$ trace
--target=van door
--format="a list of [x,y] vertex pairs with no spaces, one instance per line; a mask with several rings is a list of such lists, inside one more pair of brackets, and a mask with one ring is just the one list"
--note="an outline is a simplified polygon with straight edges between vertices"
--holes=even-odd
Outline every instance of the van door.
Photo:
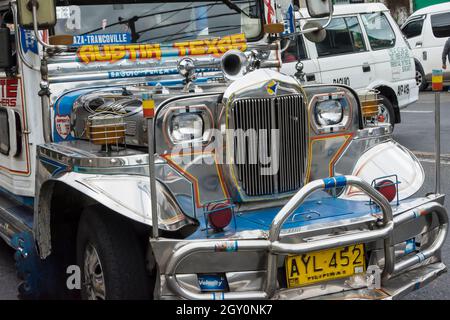
[[425,43],[424,29],[424,25],[427,17],[426,15],[422,15],[413,18],[405,23],[402,27],[402,31],[406,38],[412,50],[414,57],[419,63],[420,65],[416,67],[416,75],[417,85],[420,86],[420,90],[424,90],[427,86],[426,80],[425,78],[426,74],[426,70],[424,60],[424,56],[423,52]]
[[[433,69],[442,69],[442,54],[444,46],[446,42],[450,37],[450,12],[446,12],[444,13],[432,14],[430,18],[432,33],[430,38],[433,39],[432,43],[425,49],[429,57],[429,66],[432,73]],[[444,81],[449,84],[450,81],[450,71],[448,67],[444,74]]]
[[371,49],[372,59],[374,63],[374,72],[377,80],[382,80],[376,86],[383,85],[391,88],[396,95],[397,101],[390,99],[393,106],[397,102],[400,108],[404,107],[412,102],[417,100],[418,91],[414,64],[413,55],[406,42],[400,30],[391,16],[383,12],[375,12],[371,13],[361,14],[361,18],[363,22]]
[[333,18],[330,25],[327,28],[327,35],[324,41],[316,44],[319,65],[323,83],[331,83],[348,85],[357,90],[365,88],[373,81],[373,72],[371,64],[371,56],[367,49],[367,46],[364,39],[361,26],[356,16],[342,17]]
[[[319,66],[316,59],[313,59],[315,54],[311,49],[311,47],[306,48],[305,40],[303,35],[299,35],[294,38],[296,39],[291,41],[289,46],[281,55],[282,60],[283,64],[282,65],[281,72],[289,75],[293,75],[297,72],[296,67],[297,64],[300,60],[304,66],[303,72],[305,73],[305,84],[321,83],[321,80]],[[283,40],[281,46],[283,49],[287,40]]]

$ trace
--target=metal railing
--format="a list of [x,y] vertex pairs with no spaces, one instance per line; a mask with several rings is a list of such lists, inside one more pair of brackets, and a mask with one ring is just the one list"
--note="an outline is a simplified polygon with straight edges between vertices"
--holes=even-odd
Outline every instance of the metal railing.
[[[301,254],[314,251],[333,248],[353,244],[361,244],[383,239],[385,248],[385,258],[384,274],[387,279],[394,271],[394,263],[395,255],[392,243],[392,235],[394,227],[394,221],[390,204],[380,193],[360,178],[349,176],[313,181],[304,187],[282,208],[273,221],[270,230],[268,240],[249,240],[215,241],[195,242],[186,244],[174,252],[168,262],[165,273],[168,286],[175,294],[188,299],[264,299],[272,297],[277,287],[277,256],[281,254]],[[379,228],[375,230],[337,236],[333,238],[295,244],[282,243],[279,239],[281,229],[284,223],[299,206],[304,202],[307,197],[316,191],[343,187],[354,186],[359,188],[371,198],[379,207],[383,215],[382,221],[380,221]],[[264,291],[212,293],[198,293],[188,290],[180,285],[176,277],[177,268],[188,256],[200,252],[234,252],[239,251],[268,251],[267,270]]]
[[[391,207],[387,200],[375,189],[371,185],[359,178],[350,176],[345,176],[311,182],[303,188],[284,206],[273,220],[267,240],[232,240],[196,242],[189,243],[174,251],[168,262],[165,273],[168,286],[175,294],[188,299],[270,299],[277,290],[277,255],[298,255],[325,249],[330,249],[353,244],[362,244],[384,239],[384,251],[385,255],[382,280],[386,281],[396,274],[431,257],[439,251],[445,241],[448,230],[448,217],[445,208],[437,202],[432,202],[401,214],[394,218]],[[383,217],[379,222],[378,229],[349,234],[345,234],[330,238],[295,244],[281,242],[279,238],[282,227],[285,222],[292,214],[305,200],[311,194],[316,191],[350,186],[357,187],[371,198],[381,210]],[[266,251],[268,255],[266,277],[263,291],[204,293],[193,292],[181,286],[176,277],[177,268],[185,259],[195,253],[202,252],[238,252]],[[394,247],[392,240],[394,228],[432,213],[436,213],[439,224],[436,237],[433,243],[425,249],[396,263]],[[324,234],[329,230],[323,230]]]

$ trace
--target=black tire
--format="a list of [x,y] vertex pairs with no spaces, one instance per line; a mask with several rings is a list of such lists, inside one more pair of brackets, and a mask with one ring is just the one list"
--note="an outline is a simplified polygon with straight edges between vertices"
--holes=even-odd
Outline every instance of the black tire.
[[379,95],[380,102],[381,108],[385,108],[389,118],[389,119],[385,121],[388,122],[392,125],[392,129],[394,129],[395,125],[395,120],[396,120],[394,107],[391,101],[383,95]]
[[128,222],[116,214],[111,212],[105,212],[102,208],[94,207],[88,207],[83,213],[79,225],[77,237],[77,263],[81,270],[82,287],[81,288],[81,299],[89,299],[89,291],[85,276],[85,258],[88,249],[92,250],[90,246],[94,247],[97,254],[104,281],[104,299],[109,300],[139,300],[151,298],[151,281],[146,271],[146,265],[143,250],[133,229]]
[[428,87],[429,84],[428,83],[425,77],[425,74],[423,68],[420,64],[416,62],[416,81],[420,91],[425,91]]

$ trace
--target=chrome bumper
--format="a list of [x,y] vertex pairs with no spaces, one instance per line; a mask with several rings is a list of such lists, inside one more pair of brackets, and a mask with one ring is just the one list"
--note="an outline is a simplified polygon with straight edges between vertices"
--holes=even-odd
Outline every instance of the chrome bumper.
[[[188,242],[175,248],[166,261],[164,273],[166,284],[171,293],[180,298],[201,300],[220,299],[265,299],[282,298],[283,294],[291,290],[277,290],[277,259],[279,255],[299,255],[309,252],[335,248],[355,244],[364,244],[379,241],[383,241],[384,261],[382,279],[382,287],[387,287],[394,282],[398,274],[434,256],[442,246],[446,238],[448,227],[448,217],[445,208],[437,202],[427,203],[415,209],[393,217],[391,206],[382,195],[366,182],[357,177],[347,176],[314,181],[310,183],[301,189],[280,211],[273,221],[267,239],[258,240],[207,240]],[[344,234],[312,241],[292,244],[280,241],[280,234],[282,225],[305,200],[311,194],[316,191],[334,189],[349,186],[355,186],[368,195],[381,209],[383,218],[379,221],[375,230],[367,230],[360,232]],[[177,278],[177,271],[181,263],[195,253],[208,253],[213,255],[219,252],[227,253],[262,251],[267,254],[267,260],[263,290],[257,291],[209,293],[200,293],[181,285]],[[400,261],[396,261],[393,238],[395,228],[431,213],[436,213],[438,220],[438,231],[433,243],[425,249]],[[158,239],[151,239],[152,246],[157,244]],[[443,272],[446,266],[442,265],[439,269]],[[323,230],[323,234],[327,234],[327,230]],[[387,293],[386,297],[393,297]],[[302,237],[301,232],[297,236]],[[407,275],[414,271],[408,271]],[[434,277],[430,275],[426,279]]]

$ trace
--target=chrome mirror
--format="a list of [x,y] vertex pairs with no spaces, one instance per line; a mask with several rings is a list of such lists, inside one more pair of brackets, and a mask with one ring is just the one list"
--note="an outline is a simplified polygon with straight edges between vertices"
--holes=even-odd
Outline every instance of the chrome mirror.
[[312,18],[322,18],[330,16],[333,12],[333,5],[331,0],[306,0],[306,4],[309,14]]
[[34,29],[34,24],[33,11],[35,11],[36,20],[38,29],[47,29],[53,27],[56,23],[56,6],[54,0],[17,0],[19,23],[20,26],[27,29]]

